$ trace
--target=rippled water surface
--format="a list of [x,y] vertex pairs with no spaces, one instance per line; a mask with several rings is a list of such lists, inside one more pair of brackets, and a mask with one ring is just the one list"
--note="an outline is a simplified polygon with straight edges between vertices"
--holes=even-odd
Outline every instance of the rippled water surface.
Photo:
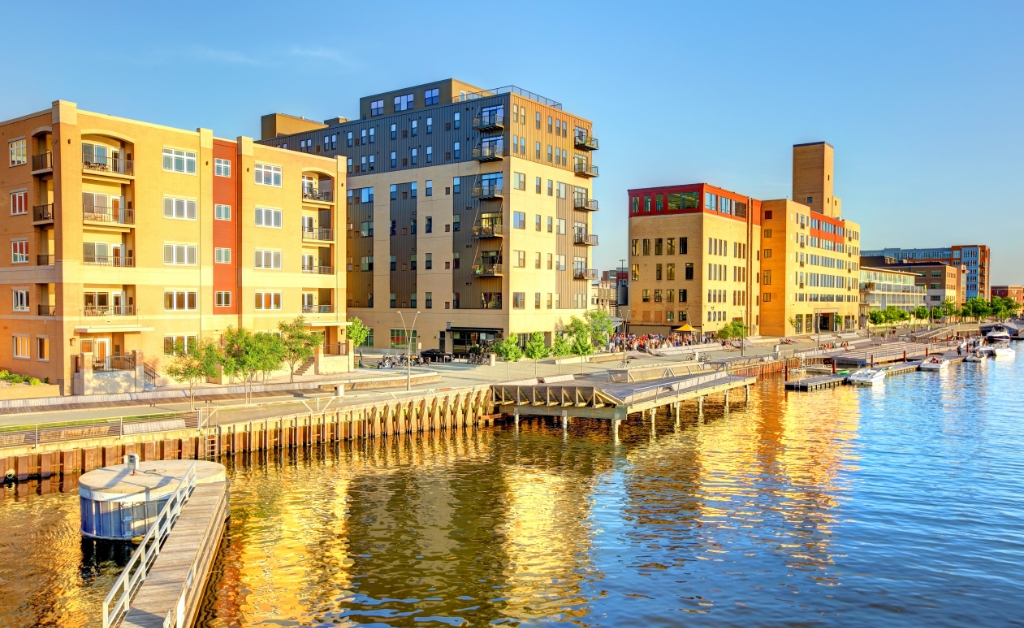
[[[783,625],[892,626],[1024,625],[1024,358],[1014,361],[955,366],[947,373],[897,375],[874,389],[843,388],[817,393],[786,394],[777,379],[758,383],[747,406],[736,404],[727,416],[720,405],[708,404],[704,424],[689,407],[677,428],[668,416],[658,416],[652,438],[650,423],[632,419],[622,427],[619,444],[612,443],[607,423],[577,420],[565,436],[556,424],[524,421],[517,436],[511,426],[449,434],[408,437],[297,453],[228,460],[232,481],[232,520],[200,620],[203,627],[320,625],[401,626],[570,624],[582,626],[774,626]],[[77,532],[77,497],[72,493],[37,494],[37,483],[8,490],[0,506],[0,586],[0,624],[73,626],[87,623],[117,572],[117,558],[109,548],[80,543]]]

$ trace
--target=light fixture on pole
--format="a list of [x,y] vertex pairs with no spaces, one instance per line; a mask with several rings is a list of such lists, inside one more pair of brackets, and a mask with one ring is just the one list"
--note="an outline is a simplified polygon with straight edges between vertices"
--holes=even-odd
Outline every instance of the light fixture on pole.
[[415,331],[415,324],[420,312],[418,310],[414,317],[411,327],[406,327],[406,323],[403,314],[400,310],[398,313],[402,321],[405,334],[405,338],[407,343],[407,391],[411,391],[411,358],[412,336]]

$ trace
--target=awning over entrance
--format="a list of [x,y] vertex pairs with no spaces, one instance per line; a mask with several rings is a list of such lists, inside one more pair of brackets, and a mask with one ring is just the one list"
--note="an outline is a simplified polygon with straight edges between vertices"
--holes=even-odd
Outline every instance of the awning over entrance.
[[148,327],[133,325],[99,325],[95,326],[84,326],[75,328],[75,333],[84,334],[121,333],[132,333],[149,332],[154,331],[154,327]]

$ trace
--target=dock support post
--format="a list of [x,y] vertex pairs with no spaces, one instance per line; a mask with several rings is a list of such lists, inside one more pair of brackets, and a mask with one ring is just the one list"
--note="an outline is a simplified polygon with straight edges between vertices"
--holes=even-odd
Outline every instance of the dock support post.
[[567,433],[568,419],[567,411],[563,409],[561,419],[563,434],[564,435]]
[[619,427],[620,419],[612,419],[612,427],[613,441],[615,445],[619,445]]
[[728,414],[729,410],[729,406],[730,390],[724,390],[724,414]]
[[704,412],[704,396],[697,396],[698,408],[698,417],[702,419]]
[[673,404],[674,422],[674,428],[677,432],[680,424],[680,404],[681,403],[677,402]]
[[520,413],[518,408],[514,408],[514,423],[515,431],[518,433],[520,417]]
[[656,431],[656,408],[652,408],[649,410],[650,428],[650,432],[652,439],[655,437]]
[[749,403],[750,395],[750,385],[748,384],[749,385],[745,385],[745,403]]

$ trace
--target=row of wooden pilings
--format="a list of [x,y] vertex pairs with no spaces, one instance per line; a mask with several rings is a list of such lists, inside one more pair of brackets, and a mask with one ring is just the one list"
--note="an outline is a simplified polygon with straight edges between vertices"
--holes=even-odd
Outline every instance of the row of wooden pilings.
[[49,444],[45,449],[20,451],[7,455],[0,449],[0,476],[21,480],[87,472],[100,467],[122,463],[126,454],[137,453],[143,461],[155,460],[212,458],[227,454],[297,447],[315,444],[409,433],[468,428],[475,425],[489,425],[496,419],[490,385],[435,392],[398,399],[337,407],[320,411],[209,425],[201,429],[187,429]]

